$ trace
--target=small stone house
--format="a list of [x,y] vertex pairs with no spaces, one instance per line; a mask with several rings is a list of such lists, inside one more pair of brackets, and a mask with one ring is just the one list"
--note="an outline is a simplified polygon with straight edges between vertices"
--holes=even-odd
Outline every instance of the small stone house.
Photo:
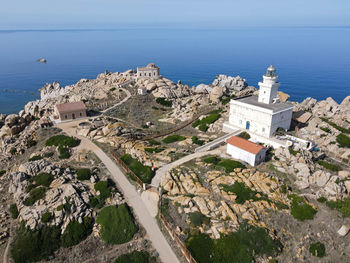
[[160,77],[159,68],[154,63],[150,63],[145,67],[138,67],[137,70],[137,78],[139,79],[148,78],[157,79]]
[[141,95],[147,95],[147,89],[144,87],[139,87],[138,90],[138,94]]
[[233,136],[226,140],[227,144],[227,154],[231,156],[232,156],[232,158],[240,160],[245,162],[251,165],[251,166],[255,166],[265,161],[266,149],[266,148],[261,145],[237,136]]
[[79,101],[80,102],[74,102],[61,104],[57,104],[55,107],[55,115],[54,119],[58,120],[59,122],[68,121],[76,119],[84,118],[87,116],[85,104],[83,102]]

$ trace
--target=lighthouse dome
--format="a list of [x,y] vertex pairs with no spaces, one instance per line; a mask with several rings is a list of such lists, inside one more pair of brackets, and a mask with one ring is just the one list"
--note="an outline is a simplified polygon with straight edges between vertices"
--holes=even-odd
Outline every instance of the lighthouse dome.
[[275,77],[276,75],[276,68],[272,65],[270,65],[267,69],[265,76],[270,77]]

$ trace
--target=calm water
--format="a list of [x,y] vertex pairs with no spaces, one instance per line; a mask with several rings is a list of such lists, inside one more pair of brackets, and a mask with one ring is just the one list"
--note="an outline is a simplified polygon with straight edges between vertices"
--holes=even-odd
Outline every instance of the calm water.
[[[184,84],[195,85],[202,83],[211,83],[217,74],[239,75],[247,79],[249,85],[257,86],[267,66],[273,63],[277,68],[282,90],[290,94],[293,100],[300,101],[309,96],[321,99],[331,96],[339,102],[350,93],[350,28],[279,28],[257,29],[244,29],[220,30],[142,29],[132,29],[96,31],[0,31],[0,113],[18,112],[28,101],[38,98],[37,90],[47,82],[58,81],[63,85],[72,84],[82,78],[94,78],[105,70],[120,71],[154,62],[160,66],[162,75],[176,81],[181,79]],[[44,57],[48,60],[47,64],[38,63],[34,60]]]

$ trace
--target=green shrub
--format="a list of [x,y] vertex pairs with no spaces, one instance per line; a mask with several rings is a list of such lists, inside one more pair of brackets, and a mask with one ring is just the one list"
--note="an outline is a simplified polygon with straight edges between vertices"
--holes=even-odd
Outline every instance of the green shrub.
[[236,97],[235,95],[232,95],[228,97],[226,96],[222,96],[220,99],[221,103],[224,105],[225,105],[230,102],[230,100]]
[[63,204],[59,205],[56,209],[58,211],[62,211],[64,209],[64,205]]
[[170,135],[163,139],[162,141],[167,144],[179,141],[182,141],[186,139],[186,137],[174,134],[175,135]]
[[201,121],[198,119],[192,123],[192,127],[195,128],[201,124]]
[[15,155],[17,153],[17,149],[13,147],[12,147],[9,152],[10,152],[11,155]]
[[110,88],[111,93],[112,92],[116,90],[116,88],[114,87],[112,88]]
[[[265,194],[255,191],[252,190],[248,187],[242,182],[234,181],[236,182],[232,185],[225,185],[221,184],[220,186],[225,192],[229,192],[234,193],[237,197],[235,201],[235,202],[239,204],[243,204],[248,200],[258,201],[259,200],[264,200],[269,201],[269,200]],[[260,194],[261,197],[257,197],[257,194]]]
[[172,102],[171,100],[167,100],[164,98],[157,98],[156,101],[157,103],[163,106],[168,107],[172,107]]
[[44,157],[49,158],[53,156],[55,154],[52,152],[48,152],[43,155]]
[[13,259],[15,263],[25,263],[38,261],[46,259],[50,256],[59,248],[60,244],[60,228],[55,226],[51,227],[45,225],[39,230],[31,230],[25,227],[24,221],[18,230],[15,238],[13,243],[11,247],[11,254]]
[[111,197],[112,189],[111,181],[109,180],[105,180],[107,181],[100,181],[95,184],[94,187],[95,190],[100,192],[100,198],[104,201],[106,198]]
[[343,133],[350,134],[350,129],[349,129],[339,126],[333,122],[326,118],[322,118],[321,116],[321,120],[325,121],[326,122],[333,127]]
[[328,201],[327,200],[326,205],[332,209],[335,209],[342,213],[344,217],[350,217],[350,197],[348,197],[342,200],[332,201]]
[[34,140],[30,139],[31,140],[28,140],[26,144],[28,149],[29,148],[30,148],[36,145],[38,143]]
[[309,252],[314,256],[322,258],[323,257],[326,255],[326,250],[324,244],[320,242],[315,242],[317,243],[312,243],[309,248]]
[[214,111],[208,116],[203,118],[204,119],[199,120],[199,119],[195,121],[192,125],[194,128],[198,126],[199,126],[199,130],[203,132],[206,132],[209,127],[207,126],[213,123],[218,120],[221,116],[218,112]]
[[320,127],[321,130],[327,133],[331,133],[331,130],[329,128],[325,127]]
[[292,200],[291,209],[291,213],[294,218],[300,220],[300,221],[309,220],[313,219],[315,214],[317,213],[317,209],[316,211],[311,205],[306,204],[304,198],[296,195],[294,194],[293,194],[288,197]]
[[152,146],[157,145],[161,145],[161,143],[153,139],[149,140],[148,143]]
[[0,170],[0,177],[2,177],[5,173],[6,175],[6,170]]
[[32,178],[32,179],[35,183],[35,186],[39,186],[41,185],[47,187],[49,187],[51,183],[54,179],[54,176],[52,174],[44,173],[40,173]]
[[238,135],[238,136],[247,140],[248,140],[252,137],[248,134],[250,133],[244,132],[243,132]]
[[321,203],[324,203],[328,200],[324,197],[320,197],[316,200]]
[[200,131],[205,132],[207,131],[209,127],[208,126],[207,124],[200,124],[198,128]]
[[122,156],[121,159],[135,174],[137,176],[145,183],[150,183],[154,175],[154,171],[152,171],[151,167],[147,166],[145,166],[142,164],[137,160],[132,158],[130,154],[126,154]]
[[195,258],[198,263],[210,263],[214,262],[215,244],[214,240],[212,240],[208,234],[199,233],[199,234],[190,235],[186,241],[186,245],[191,253],[191,255]]
[[197,227],[202,225],[203,224],[209,224],[210,220],[210,219],[199,212],[191,212],[193,213],[189,213],[188,215],[192,224]]
[[150,263],[151,261],[150,255],[146,252],[134,251],[133,252],[126,254],[123,255],[117,258],[114,263]]
[[203,140],[198,139],[198,137],[196,136],[192,136],[192,143],[196,144],[200,146],[201,146],[206,142]]
[[23,203],[24,205],[29,206],[33,205],[36,201],[41,199],[45,197],[46,189],[45,187],[39,187],[30,191],[30,195],[29,196]]
[[77,179],[81,181],[86,180],[90,180],[91,176],[91,170],[87,168],[81,168],[76,171],[77,175]]
[[296,154],[300,152],[295,150],[291,147],[288,148],[288,149],[290,153],[291,154],[295,156],[298,155]]
[[18,217],[19,213],[18,209],[16,204],[11,204],[9,210],[10,213],[12,218],[15,219]]
[[215,156],[207,156],[209,157],[205,157],[203,160],[204,163],[212,164],[217,165],[220,161],[221,159]]
[[322,160],[319,160],[316,162],[325,168],[331,171],[340,171],[341,169],[341,167],[337,165],[333,164],[330,163]]
[[59,155],[59,159],[69,159],[71,156],[70,149],[68,147],[60,146],[58,147]]
[[104,241],[109,244],[120,244],[125,243],[131,240],[136,232],[138,231],[138,227],[134,224],[134,219],[127,205],[123,204],[117,207],[115,206],[111,206],[103,208],[99,213],[97,219],[97,223],[101,225],[101,236]]
[[350,148],[350,137],[342,133],[337,136],[336,140],[338,143],[340,147],[346,148]]
[[73,137],[71,137],[63,135],[55,135],[48,139],[45,144],[47,146],[59,146],[74,147],[78,146],[80,144],[80,140]]
[[70,247],[74,246],[78,244],[82,241],[84,240],[91,234],[93,226],[93,222],[92,218],[88,217],[84,217],[83,222],[84,223],[79,223],[78,221],[74,220],[70,222],[61,237],[62,246],[65,247]]
[[34,161],[40,160],[44,158],[43,157],[39,155],[35,155],[37,156],[34,156],[28,159],[29,162]]
[[234,160],[226,159],[222,159],[217,165],[222,167],[225,168],[225,169],[227,173],[234,172],[234,169],[237,168],[246,168],[246,166],[239,162]]
[[50,222],[53,218],[54,218],[52,213],[50,212],[46,212],[42,214],[41,218],[41,222],[46,223]]
[[165,149],[163,148],[158,147],[156,148],[145,148],[145,151],[149,153],[158,153],[163,151]]

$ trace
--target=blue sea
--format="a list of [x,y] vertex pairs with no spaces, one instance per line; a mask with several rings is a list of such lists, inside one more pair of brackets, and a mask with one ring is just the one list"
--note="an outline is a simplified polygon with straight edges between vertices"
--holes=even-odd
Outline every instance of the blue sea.
[[[154,62],[160,67],[162,75],[174,81],[180,80],[189,85],[196,85],[202,83],[211,83],[217,74],[239,75],[247,80],[249,85],[257,86],[268,65],[274,64],[277,68],[282,91],[290,94],[292,100],[300,101],[309,96],[319,99],[324,99],[330,96],[339,102],[350,93],[350,27],[300,27],[248,28],[221,29],[127,28],[111,30],[24,30],[0,31],[0,113],[12,113],[20,111],[26,103],[39,97],[38,89],[48,82],[59,81],[63,86],[72,84],[83,78],[94,78],[107,69],[111,71],[121,71]],[[39,58],[47,59],[46,65],[35,61]]]

